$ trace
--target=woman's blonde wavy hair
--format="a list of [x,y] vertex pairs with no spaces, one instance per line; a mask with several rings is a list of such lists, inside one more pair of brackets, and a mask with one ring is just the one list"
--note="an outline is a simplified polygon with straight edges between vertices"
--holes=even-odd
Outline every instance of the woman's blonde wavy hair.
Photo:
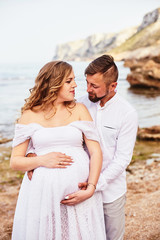
[[[69,63],[62,61],[51,61],[44,65],[39,72],[37,77],[35,80],[35,86],[31,89],[30,90],[30,94],[29,98],[25,99],[25,103],[21,110],[21,114],[22,113],[26,110],[31,110],[36,111],[37,109],[42,111],[46,109],[47,106],[53,106],[54,108],[54,101],[57,99],[58,93],[60,89],[63,85],[66,79],[70,74],[72,71],[72,67]],[[75,101],[71,101],[69,102],[65,102],[66,107],[71,107],[75,105]],[[56,113],[56,108],[55,111],[53,115],[52,116]]]

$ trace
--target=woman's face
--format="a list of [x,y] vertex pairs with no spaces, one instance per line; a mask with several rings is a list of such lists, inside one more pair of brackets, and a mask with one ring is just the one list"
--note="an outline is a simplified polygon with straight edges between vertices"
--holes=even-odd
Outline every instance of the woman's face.
[[75,78],[73,70],[72,71],[68,77],[66,78],[65,82],[59,91],[57,100],[60,101],[64,102],[66,101],[70,101],[74,100],[75,92],[75,87],[77,87],[77,85],[75,81]]

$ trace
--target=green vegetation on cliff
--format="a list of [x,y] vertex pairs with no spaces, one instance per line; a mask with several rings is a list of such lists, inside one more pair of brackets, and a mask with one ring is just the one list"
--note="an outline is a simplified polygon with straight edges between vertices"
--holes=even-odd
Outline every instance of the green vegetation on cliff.
[[160,42],[160,22],[156,22],[151,24],[139,32],[135,34],[127,40],[122,44],[111,51],[111,53],[119,53],[127,51],[131,51],[135,50],[139,48],[147,47],[155,45],[158,45]]

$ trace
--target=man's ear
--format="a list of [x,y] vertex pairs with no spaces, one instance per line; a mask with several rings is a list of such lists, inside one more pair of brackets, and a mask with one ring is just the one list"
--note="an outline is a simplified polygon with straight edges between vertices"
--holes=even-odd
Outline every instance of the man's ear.
[[115,90],[117,86],[117,82],[112,82],[110,85],[109,90],[110,88],[110,92],[115,91]]

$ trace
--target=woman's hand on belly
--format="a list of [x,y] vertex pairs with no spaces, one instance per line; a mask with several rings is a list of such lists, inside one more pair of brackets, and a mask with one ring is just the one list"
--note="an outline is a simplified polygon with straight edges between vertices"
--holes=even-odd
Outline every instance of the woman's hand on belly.
[[[40,156],[42,158],[41,161],[43,165],[43,167],[52,168],[66,168],[66,167],[71,165],[73,162],[72,158],[69,156],[60,152],[53,152]],[[29,171],[28,170],[27,175],[29,180],[32,180],[32,177],[34,173],[34,169]],[[31,153],[27,154],[27,157],[31,157],[38,156],[34,153]]]
[[38,156],[40,157],[41,165],[42,167],[51,168],[66,168],[66,167],[71,165],[73,162],[72,158],[70,157],[72,156],[69,156],[60,152],[51,152],[49,153],[48,153],[44,155]]
[[86,190],[80,190],[72,194],[69,194],[69,195],[65,197],[65,199],[61,201],[61,203],[66,205],[71,206],[82,202],[88,199],[88,198],[92,197],[93,193],[94,195],[95,188],[91,185],[89,185]]

